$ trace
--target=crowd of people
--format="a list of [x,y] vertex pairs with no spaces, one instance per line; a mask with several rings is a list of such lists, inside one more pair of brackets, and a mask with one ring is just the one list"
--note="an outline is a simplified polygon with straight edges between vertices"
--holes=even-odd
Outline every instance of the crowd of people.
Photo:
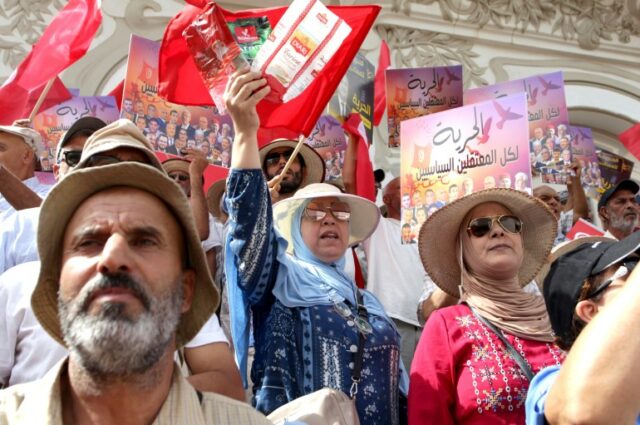
[[[564,203],[552,186],[538,186],[529,194],[520,176],[485,178],[482,191],[463,181],[446,191],[403,193],[398,176],[382,187],[382,207],[355,194],[356,143],[347,144],[340,183],[326,183],[326,161],[306,143],[294,154],[298,141],[280,139],[258,146],[259,117],[255,106],[271,91],[261,74],[244,69],[230,76],[224,98],[234,129],[201,117],[193,128],[189,112],[142,110],[129,99],[123,99],[123,118],[109,125],[91,116],[80,119],[61,137],[52,166],[57,184],[42,188],[34,178],[36,133],[23,121],[0,127],[0,387],[0,423],[174,423],[267,424],[272,413],[305,395],[327,387],[349,395],[361,424],[498,424],[639,423],[640,404],[634,386],[640,374],[636,361],[640,345],[632,335],[639,323],[635,308],[640,298],[635,269],[640,253],[638,185],[629,179],[617,183],[601,196],[597,210],[606,235],[568,241],[568,232],[579,219],[591,219],[578,165],[568,160],[567,199]],[[227,146],[229,175],[204,191],[204,169],[217,158],[208,148]],[[531,145],[536,161],[547,147],[541,132]],[[566,127],[546,135],[561,147]],[[161,163],[153,151],[177,154]]]

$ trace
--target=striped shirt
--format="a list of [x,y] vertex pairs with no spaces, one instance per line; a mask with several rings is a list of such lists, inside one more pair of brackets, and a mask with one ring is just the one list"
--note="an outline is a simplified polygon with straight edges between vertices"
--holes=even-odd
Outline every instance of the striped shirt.
[[[213,393],[203,393],[201,402],[196,391],[184,378],[176,364],[173,374],[173,381],[168,396],[152,425],[203,425],[207,424],[226,425],[263,425],[272,424],[263,415],[247,404]],[[0,392],[0,425],[11,424],[23,424],[62,425],[62,400],[60,388],[61,377],[67,372],[67,357],[40,380],[13,386]]]

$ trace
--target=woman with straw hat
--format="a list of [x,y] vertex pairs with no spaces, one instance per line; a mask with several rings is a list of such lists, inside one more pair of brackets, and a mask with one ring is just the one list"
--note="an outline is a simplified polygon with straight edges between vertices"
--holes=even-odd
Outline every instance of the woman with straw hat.
[[295,195],[272,206],[258,155],[257,136],[259,121],[255,106],[269,91],[259,73],[240,71],[231,77],[225,93],[226,105],[234,121],[237,137],[233,144],[232,168],[228,178],[226,200],[230,224],[225,264],[231,308],[234,342],[242,374],[246,371],[246,359],[251,318],[255,343],[255,356],[251,371],[254,388],[253,404],[260,412],[269,413],[290,401],[327,386],[353,396],[361,423],[373,425],[393,425],[399,423],[399,388],[401,376],[398,332],[376,298],[368,292],[359,290],[343,269],[347,248],[367,238],[377,226],[379,213],[375,203],[353,195],[343,194],[334,186],[322,183],[312,184],[298,191]]
[[547,258],[556,234],[556,220],[544,204],[523,192],[504,188],[484,190],[465,197],[440,209],[425,222],[419,234],[419,251],[426,270],[437,286],[449,295],[461,298],[462,304],[438,310],[427,321],[413,360],[409,398],[409,424],[521,424],[525,424],[524,403],[531,376],[544,367],[561,363],[564,354],[553,344],[552,330],[543,300],[540,296],[524,292],[522,288],[534,278]]

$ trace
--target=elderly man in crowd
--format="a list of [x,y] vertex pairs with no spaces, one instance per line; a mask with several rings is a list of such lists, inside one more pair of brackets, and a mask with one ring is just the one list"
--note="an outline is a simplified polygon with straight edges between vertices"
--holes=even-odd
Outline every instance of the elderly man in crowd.
[[[27,208],[15,212],[3,220],[0,229],[0,274],[11,267],[23,262],[37,260],[36,239],[39,212],[39,208]],[[96,131],[106,126],[102,120],[92,117],[83,117],[75,122],[64,135],[57,147],[55,161],[53,168],[54,177],[58,181],[64,177],[80,160],[83,148],[88,137]]]
[[623,239],[633,233],[638,224],[638,205],[636,199],[636,195],[640,189],[640,186],[632,180],[624,180],[610,188],[603,194],[598,203],[598,212],[604,228],[606,232],[604,236],[619,239]]
[[68,347],[70,354],[40,381],[16,386],[0,392],[0,422],[24,424],[45,423],[171,423],[260,424],[269,422],[245,404],[210,393],[199,394],[185,381],[173,359],[174,351],[193,338],[218,305],[219,295],[211,281],[187,200],[179,187],[162,172],[143,164],[122,163],[76,171],[59,183],[44,203],[41,212],[39,242],[42,265],[37,285],[32,297],[33,311],[44,329],[58,342]]
[[276,178],[281,174],[287,162],[295,149],[297,142],[293,140],[279,139],[261,148],[259,152],[263,172],[269,182],[271,198],[273,203],[291,197],[297,190],[310,184],[324,182],[325,172],[325,166],[321,156],[312,148],[304,143],[301,149],[282,179],[278,183]]
[[32,129],[15,123],[11,126],[0,126],[0,217],[5,216],[18,210],[39,205],[40,198],[46,196],[51,186],[40,183],[35,174],[37,159],[37,146],[43,144],[40,135]]
[[[0,381],[4,386],[39,378],[61,357],[59,348],[38,326],[26,300],[30,295],[37,277],[38,262],[18,265],[0,276],[0,303],[3,314],[0,318],[0,349],[5,355],[0,360]],[[189,381],[202,391],[215,391],[244,401],[240,377],[229,348],[227,339],[221,329],[216,316],[212,316],[194,339],[186,344],[183,351],[185,364],[191,374]],[[162,166],[151,150],[146,139],[129,120],[119,120],[99,130],[88,139],[80,160],[75,160],[77,169],[88,167],[97,167],[124,161],[130,161],[148,164],[163,172]],[[36,243],[33,239],[30,245],[24,245],[27,251],[35,249]],[[39,258],[36,252],[26,260],[35,260]]]

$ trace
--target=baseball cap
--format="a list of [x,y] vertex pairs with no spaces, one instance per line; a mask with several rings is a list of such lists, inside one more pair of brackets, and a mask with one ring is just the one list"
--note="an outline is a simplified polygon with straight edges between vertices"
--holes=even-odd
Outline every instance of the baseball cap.
[[613,195],[615,193],[619,190],[628,190],[635,194],[640,190],[640,186],[632,180],[623,180],[603,193],[598,203],[598,209],[606,205],[608,201]]
[[609,238],[589,238],[589,243],[578,239],[563,245],[564,254],[558,257],[551,265],[543,283],[543,293],[552,327],[556,335],[562,338],[570,337],[572,326],[572,320],[585,280],[602,272],[611,266],[623,260],[631,254],[640,250],[640,232],[636,232],[624,239],[619,241]]
[[82,117],[73,123],[70,128],[66,131],[64,135],[60,141],[56,149],[56,160],[59,160],[60,158],[61,149],[79,132],[84,130],[89,131],[93,133],[107,125],[104,121],[98,118],[94,117]]

